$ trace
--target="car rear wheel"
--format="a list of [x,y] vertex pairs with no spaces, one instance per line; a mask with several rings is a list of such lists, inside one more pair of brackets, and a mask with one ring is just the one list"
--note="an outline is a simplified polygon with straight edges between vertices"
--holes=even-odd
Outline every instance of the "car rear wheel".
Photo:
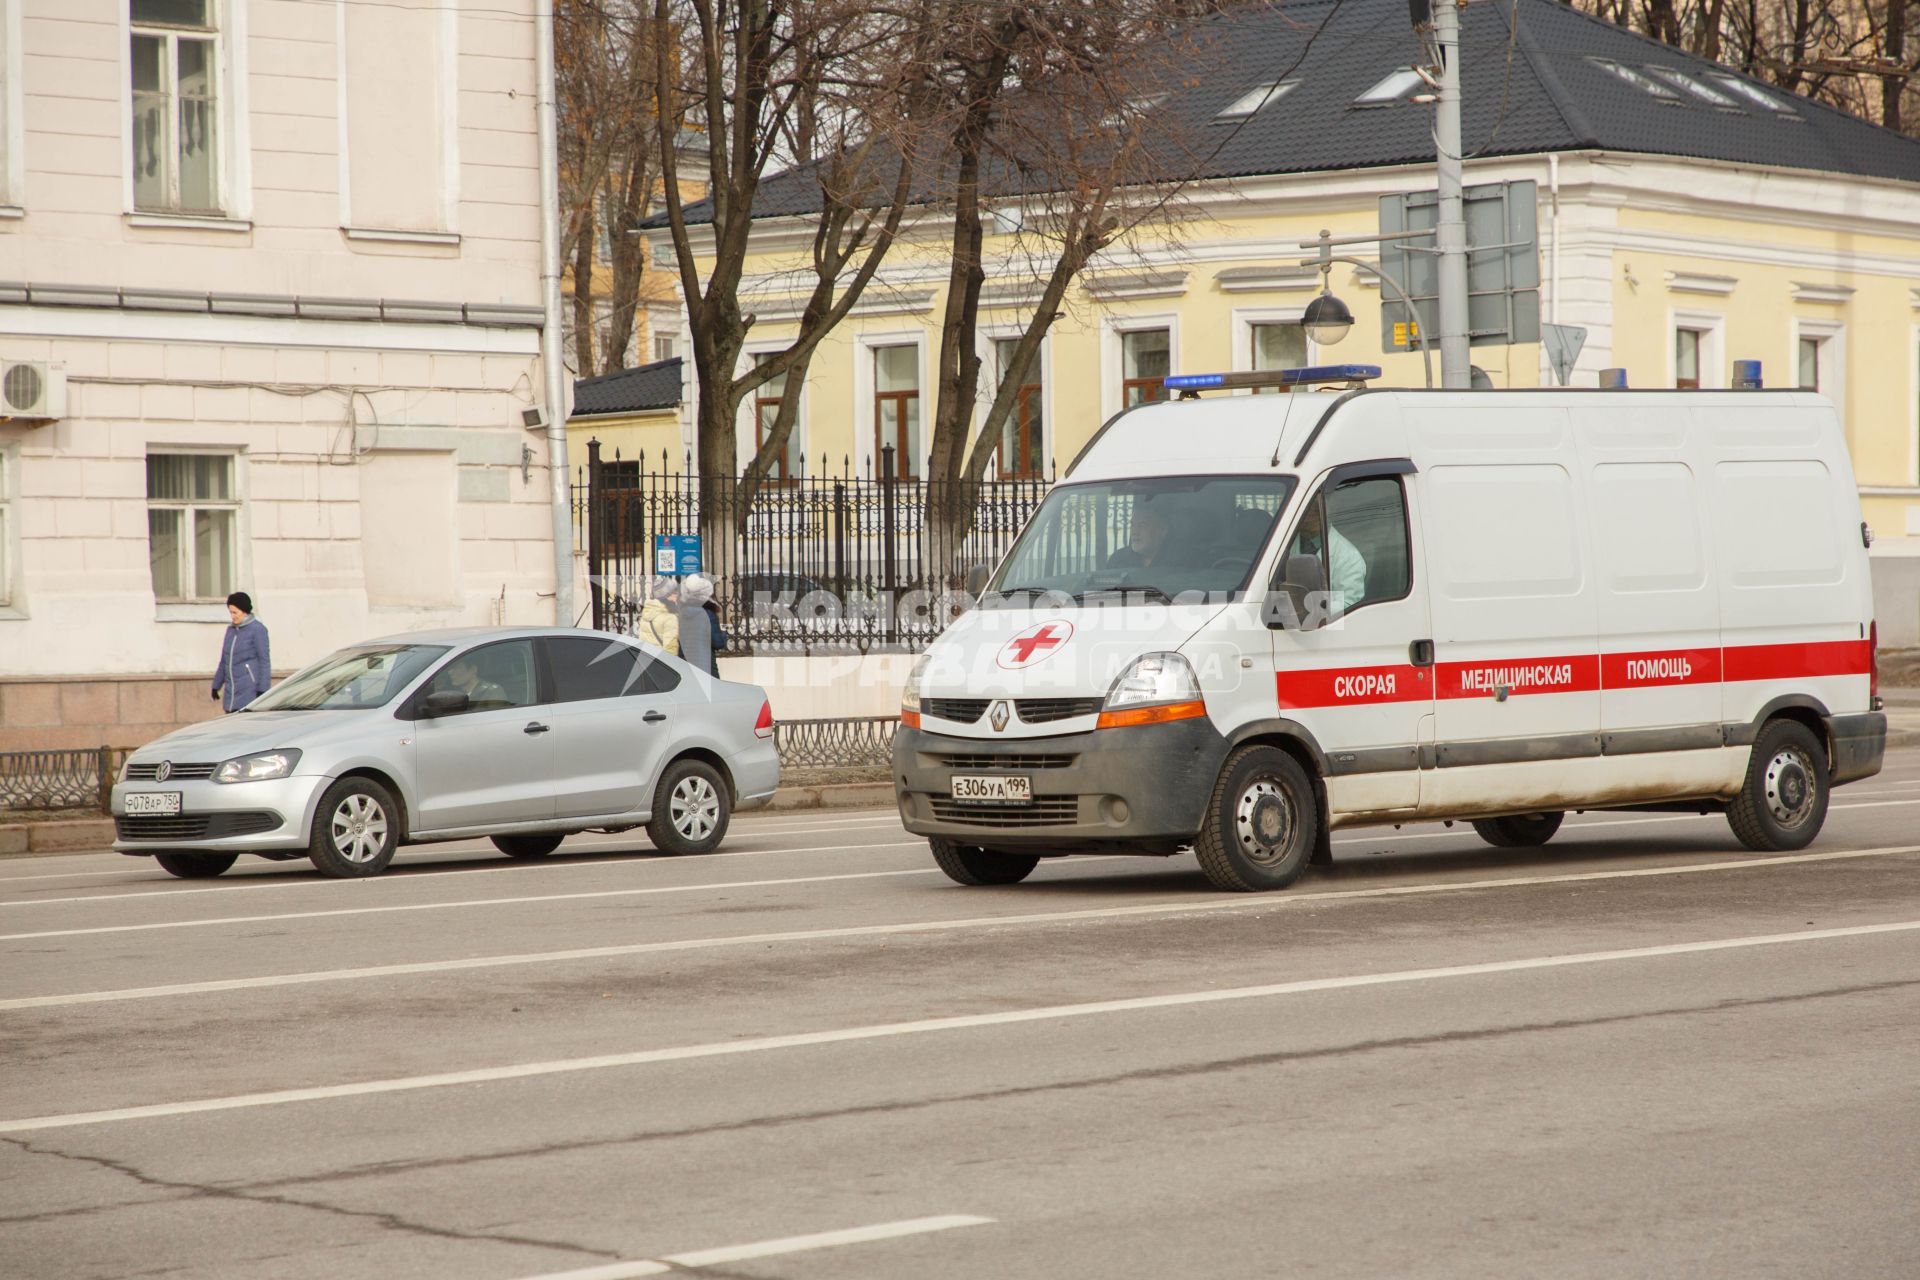
[[157,853],[154,857],[159,866],[174,876],[182,878],[209,878],[221,875],[236,862],[237,854],[209,855],[178,853]]
[[971,886],[1015,884],[1023,880],[1033,871],[1039,860],[1038,856],[1009,853],[962,845],[947,839],[934,837],[929,839],[930,849],[939,868],[956,883]]
[[1472,822],[1473,830],[1488,844],[1503,848],[1541,847],[1557,832],[1564,818],[1564,812],[1556,811],[1479,820]]
[[1743,846],[1761,852],[1786,852],[1804,848],[1814,840],[1823,825],[1830,793],[1828,756],[1820,738],[1803,724],[1783,719],[1770,722],[1756,739],[1743,788],[1728,808],[1729,825]]
[[654,811],[646,830],[652,843],[663,852],[676,855],[706,854],[720,845],[730,824],[731,800],[728,784],[714,767],[695,758],[675,761],[664,773],[655,794]]
[[559,848],[564,838],[561,834],[498,835],[490,839],[496,848],[508,857],[518,859],[535,859],[547,857]]
[[1255,744],[1234,752],[1224,764],[1194,847],[1201,868],[1215,888],[1231,891],[1264,891],[1287,887],[1300,877],[1313,854],[1321,818],[1311,779],[1291,754],[1276,747]]
[[318,870],[330,877],[359,878],[380,874],[396,852],[400,826],[398,805],[387,788],[370,778],[352,777],[340,780],[327,790],[317,807],[309,844],[309,855]]

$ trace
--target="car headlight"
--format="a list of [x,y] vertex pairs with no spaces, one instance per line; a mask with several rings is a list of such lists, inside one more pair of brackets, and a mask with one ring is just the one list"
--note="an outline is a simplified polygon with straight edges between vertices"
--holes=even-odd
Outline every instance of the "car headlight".
[[1186,659],[1173,652],[1143,654],[1114,681],[1098,721],[1098,728],[1112,728],[1205,717],[1206,708],[1196,675]]
[[127,779],[131,764],[131,752],[129,752],[122,762],[118,772],[116,781],[123,784]]
[[301,754],[298,750],[282,749],[233,759],[221,764],[214,773],[214,781],[221,783],[233,783],[280,778],[290,774]]
[[923,653],[913,665],[902,691],[901,708],[903,712],[918,714],[921,708],[921,684],[929,662],[929,655]]

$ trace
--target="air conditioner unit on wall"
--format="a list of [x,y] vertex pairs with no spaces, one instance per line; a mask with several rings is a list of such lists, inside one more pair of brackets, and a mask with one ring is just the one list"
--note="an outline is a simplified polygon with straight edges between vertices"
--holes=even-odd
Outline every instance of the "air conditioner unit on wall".
[[67,412],[66,397],[67,392],[66,375],[63,369],[43,361],[0,361],[0,421],[46,422],[64,418]]

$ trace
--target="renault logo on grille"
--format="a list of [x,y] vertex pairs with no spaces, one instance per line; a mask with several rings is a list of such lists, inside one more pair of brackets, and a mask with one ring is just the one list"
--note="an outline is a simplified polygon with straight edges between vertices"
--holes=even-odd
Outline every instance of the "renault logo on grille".
[[995,702],[989,716],[990,723],[995,732],[999,732],[1004,730],[1008,724],[1011,712],[1009,703],[1005,700],[1000,700]]
[[154,775],[156,780],[163,782],[170,778],[173,767],[171,761],[163,760],[157,767]]

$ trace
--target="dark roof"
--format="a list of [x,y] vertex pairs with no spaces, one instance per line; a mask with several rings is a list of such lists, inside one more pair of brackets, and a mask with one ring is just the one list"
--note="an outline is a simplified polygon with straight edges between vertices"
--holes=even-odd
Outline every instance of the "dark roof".
[[[1469,4],[1462,12],[1463,136],[1469,157],[1597,150],[1702,159],[1920,182],[1920,142],[1577,11],[1558,0],[1515,0],[1515,4]],[[1421,59],[1404,0],[1289,0],[1279,5],[1258,4],[1217,16],[1194,30],[1200,69],[1155,110],[1176,113],[1170,128],[1188,149],[1205,153],[1200,176],[1214,178],[1328,171],[1428,162],[1434,158],[1428,109],[1402,100],[1379,106],[1355,106],[1353,100],[1397,69]],[[818,187],[802,172],[767,179],[755,199],[756,216],[800,215],[818,208]],[[1651,65],[1679,72],[1732,100],[1732,106],[1715,106],[1679,87],[1665,100],[1607,70],[1596,58],[1642,72]],[[1215,121],[1219,112],[1254,86],[1278,79],[1296,81],[1294,88],[1239,124]],[[1729,77],[1786,109],[1778,112],[1710,77]],[[711,212],[705,201],[688,207],[689,220],[703,221]]]
[[682,358],[674,357],[645,365],[574,382],[574,416],[637,412],[677,407],[682,401]]

